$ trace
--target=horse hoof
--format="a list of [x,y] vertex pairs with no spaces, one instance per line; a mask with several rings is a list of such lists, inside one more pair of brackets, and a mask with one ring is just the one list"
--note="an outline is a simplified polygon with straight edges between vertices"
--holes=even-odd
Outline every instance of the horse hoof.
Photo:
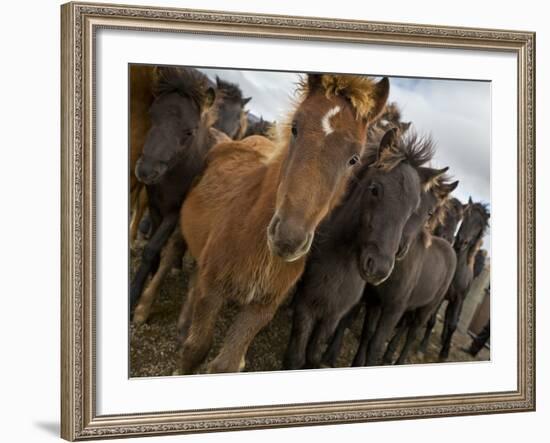
[[172,376],[178,376],[185,375],[180,371],[182,370],[177,369],[172,372]]
[[143,325],[147,320],[148,318],[148,313],[143,312],[143,309],[141,309],[137,306],[133,316],[132,322],[137,326]]
[[239,372],[245,371],[244,370],[246,366],[246,361],[244,356],[243,356],[240,362],[239,367]]

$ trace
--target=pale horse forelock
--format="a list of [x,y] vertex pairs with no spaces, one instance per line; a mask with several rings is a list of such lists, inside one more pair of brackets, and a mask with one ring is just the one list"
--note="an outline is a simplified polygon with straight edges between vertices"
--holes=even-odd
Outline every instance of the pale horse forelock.
[[336,115],[341,110],[340,106],[335,106],[327,111],[327,112],[323,117],[321,120],[322,129],[326,136],[330,135],[334,130],[331,125],[330,119]]

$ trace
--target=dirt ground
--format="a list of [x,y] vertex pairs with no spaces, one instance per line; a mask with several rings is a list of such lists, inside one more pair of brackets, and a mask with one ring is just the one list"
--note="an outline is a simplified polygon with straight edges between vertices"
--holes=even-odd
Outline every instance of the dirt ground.
[[[173,270],[167,277],[158,297],[153,305],[148,322],[141,326],[130,325],[130,377],[170,376],[177,367],[178,345],[176,325],[182,303],[187,292],[188,272]],[[281,307],[272,322],[255,338],[246,356],[246,371],[266,371],[281,370],[283,357],[290,335],[292,312],[289,305]],[[457,330],[453,338],[453,343],[448,362],[489,360],[489,350],[485,347],[475,358],[460,349],[469,346],[471,339]],[[220,348],[224,336],[237,310],[235,306],[227,306],[222,313],[216,327],[214,343],[206,361],[199,371],[204,373],[206,364],[214,358]],[[350,365],[357,348],[361,326],[359,318],[351,329],[346,331],[338,366],[345,367]],[[439,341],[442,325],[439,317],[426,354],[422,355],[410,353],[407,363],[433,363],[438,361]],[[136,270],[141,252],[141,247],[131,253],[132,272]]]

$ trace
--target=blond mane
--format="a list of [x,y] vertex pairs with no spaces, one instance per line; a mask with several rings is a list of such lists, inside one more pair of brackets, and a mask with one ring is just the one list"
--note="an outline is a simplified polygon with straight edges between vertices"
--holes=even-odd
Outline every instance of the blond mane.
[[[324,74],[321,77],[321,84],[327,98],[334,96],[339,96],[348,98],[356,111],[358,117],[367,118],[370,111],[373,107],[375,103],[374,91],[375,83],[371,78],[365,76],[355,75],[346,75]],[[306,76],[299,81],[297,91],[300,97],[305,98],[310,92]]]

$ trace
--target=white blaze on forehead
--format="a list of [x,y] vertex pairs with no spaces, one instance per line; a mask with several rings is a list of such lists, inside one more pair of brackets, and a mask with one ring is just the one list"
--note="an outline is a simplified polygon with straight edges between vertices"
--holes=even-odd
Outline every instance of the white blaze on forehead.
[[340,106],[336,106],[327,111],[327,112],[323,117],[321,120],[322,128],[326,136],[327,136],[333,132],[334,130],[331,126],[330,119],[337,114],[340,110]]

